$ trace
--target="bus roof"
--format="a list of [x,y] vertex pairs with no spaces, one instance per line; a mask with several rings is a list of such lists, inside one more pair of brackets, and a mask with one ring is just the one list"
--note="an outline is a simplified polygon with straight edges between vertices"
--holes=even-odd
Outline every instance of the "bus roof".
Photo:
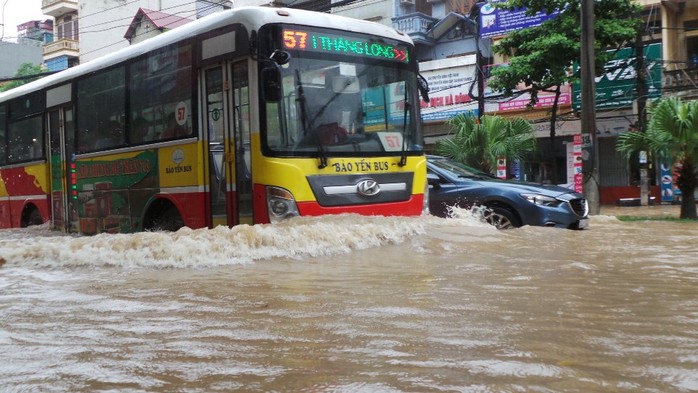
[[263,7],[241,7],[212,14],[144,41],[119,50],[113,53],[15,88],[0,94],[0,103],[25,94],[60,84],[82,75],[97,71],[179,41],[223,27],[232,23],[240,23],[250,30],[258,30],[261,26],[271,23],[287,23],[330,28],[384,37],[405,42],[412,43],[411,39],[405,34],[400,33],[391,27],[377,23],[336,15],[298,9]]

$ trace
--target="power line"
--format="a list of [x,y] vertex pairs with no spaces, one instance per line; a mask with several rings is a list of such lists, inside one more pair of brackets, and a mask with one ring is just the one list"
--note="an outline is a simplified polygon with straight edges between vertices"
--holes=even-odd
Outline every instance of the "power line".
[[21,80],[37,79],[57,73],[59,71],[52,71],[48,72],[44,72],[36,74],[23,76],[5,77],[0,77],[0,83],[5,82]]
[[[201,9],[196,9],[192,12],[188,14],[183,12],[182,14],[173,14],[176,16],[188,19],[191,19],[191,16],[196,16],[200,13],[204,13],[223,5],[223,1],[219,3],[212,3]],[[101,30],[91,31],[84,31],[82,27],[80,29],[80,35],[93,33],[97,33],[115,29],[118,28],[124,28],[129,27],[134,16],[129,16],[131,17],[118,19],[117,21],[129,20],[129,24],[123,24]],[[93,50],[79,53],[85,55],[95,53],[113,46],[123,44],[125,40],[120,40],[97,48]],[[171,9],[191,5],[197,5],[197,1],[180,4],[162,9],[158,12],[164,12]],[[95,15],[99,12],[97,12],[89,15]],[[90,27],[99,26],[97,25],[87,26]],[[156,18],[157,21],[162,18]],[[130,3],[136,2],[134,0]],[[116,6],[111,9],[117,8]],[[161,17],[165,19],[165,16]]]

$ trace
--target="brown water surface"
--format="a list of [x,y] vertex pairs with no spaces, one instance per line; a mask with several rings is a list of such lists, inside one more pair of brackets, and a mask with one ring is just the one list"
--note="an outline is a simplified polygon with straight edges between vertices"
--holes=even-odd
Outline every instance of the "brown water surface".
[[589,230],[577,231],[532,227],[499,232],[464,213],[461,218],[386,218],[345,216],[305,219],[281,225],[157,233],[71,237],[36,228],[0,232],[0,333],[0,392],[231,392],[698,392],[698,224],[663,221],[620,222],[613,215],[665,214],[651,208],[605,208],[600,216],[593,216]]

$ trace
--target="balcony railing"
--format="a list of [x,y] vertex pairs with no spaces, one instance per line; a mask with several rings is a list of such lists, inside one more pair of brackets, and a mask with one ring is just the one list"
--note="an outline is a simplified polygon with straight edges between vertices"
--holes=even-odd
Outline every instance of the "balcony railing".
[[394,28],[407,34],[417,43],[433,43],[427,34],[431,28],[439,19],[417,12],[395,17],[391,20]]
[[662,87],[664,96],[694,96],[698,95],[698,68],[685,68],[687,69],[671,70],[663,70],[663,83]]
[[77,57],[79,56],[79,42],[76,40],[66,40],[64,39],[47,44],[43,48],[43,54],[45,58],[49,58],[56,57],[62,55]]

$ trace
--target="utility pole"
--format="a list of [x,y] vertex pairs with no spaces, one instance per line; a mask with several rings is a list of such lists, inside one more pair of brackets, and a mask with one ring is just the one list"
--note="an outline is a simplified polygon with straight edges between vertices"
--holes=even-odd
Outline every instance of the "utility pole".
[[483,60],[481,43],[482,41],[481,36],[481,21],[480,8],[484,3],[477,3],[474,8],[475,12],[470,15],[475,18],[476,38],[476,61],[477,89],[478,119],[481,119],[485,112],[485,73],[483,69]]
[[595,108],[595,59],[594,44],[595,40],[594,29],[594,0],[581,0],[581,51],[580,55],[581,75],[581,122],[583,145],[582,158],[583,188],[585,196],[589,205],[589,214],[594,215],[600,214],[600,205],[598,175],[598,147],[596,133]]
[[[635,45],[636,57],[635,66],[636,64],[636,89],[637,95],[636,99],[637,121],[637,132],[645,132],[646,128],[646,115],[645,111],[648,94],[646,68],[644,58],[644,48],[642,36],[643,29],[638,28]],[[639,157],[640,173],[640,202],[641,206],[648,206],[650,195],[649,190],[648,167],[648,161],[647,152],[641,152]]]
[[477,87],[478,113],[478,117],[480,120],[485,113],[485,73],[483,69],[483,57],[481,53],[480,41],[479,32],[478,33],[478,37],[475,38],[478,40],[476,55],[477,71]]

